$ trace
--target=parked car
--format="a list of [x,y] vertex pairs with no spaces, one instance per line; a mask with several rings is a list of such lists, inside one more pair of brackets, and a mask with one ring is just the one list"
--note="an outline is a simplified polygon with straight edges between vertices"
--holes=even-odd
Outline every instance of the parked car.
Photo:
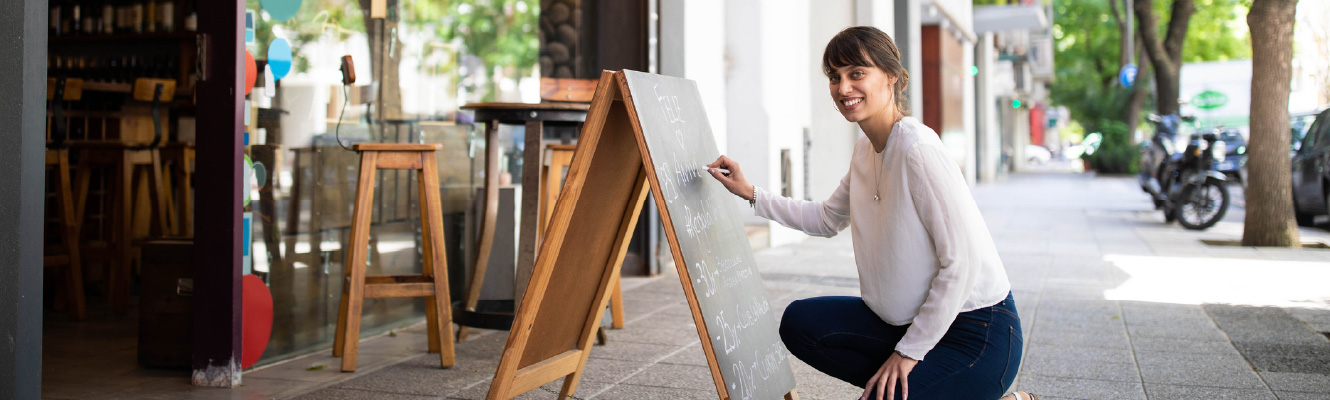
[[1296,150],[1292,162],[1292,184],[1295,216],[1299,225],[1312,226],[1315,215],[1330,214],[1330,164],[1330,137],[1330,108],[1318,114],[1300,142],[1295,146]]
[[1246,163],[1246,147],[1247,143],[1245,139],[1237,129],[1224,129],[1222,128],[1217,138],[1226,145],[1226,155],[1221,162],[1217,163],[1216,168],[1219,171],[1232,181],[1240,182],[1245,188],[1246,181],[1246,175],[1244,167]]

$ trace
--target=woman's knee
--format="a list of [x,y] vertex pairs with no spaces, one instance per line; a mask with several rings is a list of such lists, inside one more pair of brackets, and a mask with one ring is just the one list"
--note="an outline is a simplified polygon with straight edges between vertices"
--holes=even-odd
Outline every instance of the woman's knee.
[[816,299],[801,299],[793,302],[786,307],[780,321],[778,331],[782,339],[787,345],[795,341],[807,342],[807,330],[812,324],[811,317],[817,314],[817,303]]

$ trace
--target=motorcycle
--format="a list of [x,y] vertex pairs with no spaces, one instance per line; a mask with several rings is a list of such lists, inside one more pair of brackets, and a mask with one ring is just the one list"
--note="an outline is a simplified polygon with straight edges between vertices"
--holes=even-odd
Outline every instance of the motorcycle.
[[1162,158],[1156,174],[1144,174],[1142,180],[1142,188],[1151,195],[1157,209],[1163,210],[1166,222],[1178,221],[1184,228],[1196,230],[1207,229],[1222,219],[1230,204],[1230,195],[1226,186],[1226,177],[1215,168],[1227,154],[1226,144],[1218,140],[1219,136],[1214,131],[1201,134],[1192,133],[1185,148],[1179,152],[1172,151],[1175,147],[1157,133],[1150,146],[1162,150],[1154,156]]
[[1142,143],[1138,179],[1142,190],[1152,196],[1156,210],[1164,206],[1161,183],[1164,179],[1165,168],[1170,157],[1177,153],[1177,138],[1182,137],[1187,137],[1192,133],[1191,126],[1182,122],[1191,121],[1191,117],[1186,117],[1175,115],[1160,116],[1155,114],[1148,114],[1147,119],[1155,125],[1154,134],[1150,141]]

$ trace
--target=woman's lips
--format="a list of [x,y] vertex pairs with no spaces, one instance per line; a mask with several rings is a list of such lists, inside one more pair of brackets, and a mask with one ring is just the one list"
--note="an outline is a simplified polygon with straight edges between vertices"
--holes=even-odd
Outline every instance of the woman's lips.
[[841,102],[846,112],[847,111],[851,111],[856,109],[862,104],[863,98],[855,97],[857,98],[845,98],[841,100]]

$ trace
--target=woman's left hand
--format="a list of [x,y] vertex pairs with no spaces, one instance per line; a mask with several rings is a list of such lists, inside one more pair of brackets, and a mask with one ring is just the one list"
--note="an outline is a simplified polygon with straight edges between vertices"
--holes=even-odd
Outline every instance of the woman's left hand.
[[893,352],[872,378],[868,382],[860,400],[867,400],[876,386],[877,400],[894,400],[897,383],[899,381],[903,399],[908,399],[908,388],[907,377],[918,361],[901,356],[899,352]]

